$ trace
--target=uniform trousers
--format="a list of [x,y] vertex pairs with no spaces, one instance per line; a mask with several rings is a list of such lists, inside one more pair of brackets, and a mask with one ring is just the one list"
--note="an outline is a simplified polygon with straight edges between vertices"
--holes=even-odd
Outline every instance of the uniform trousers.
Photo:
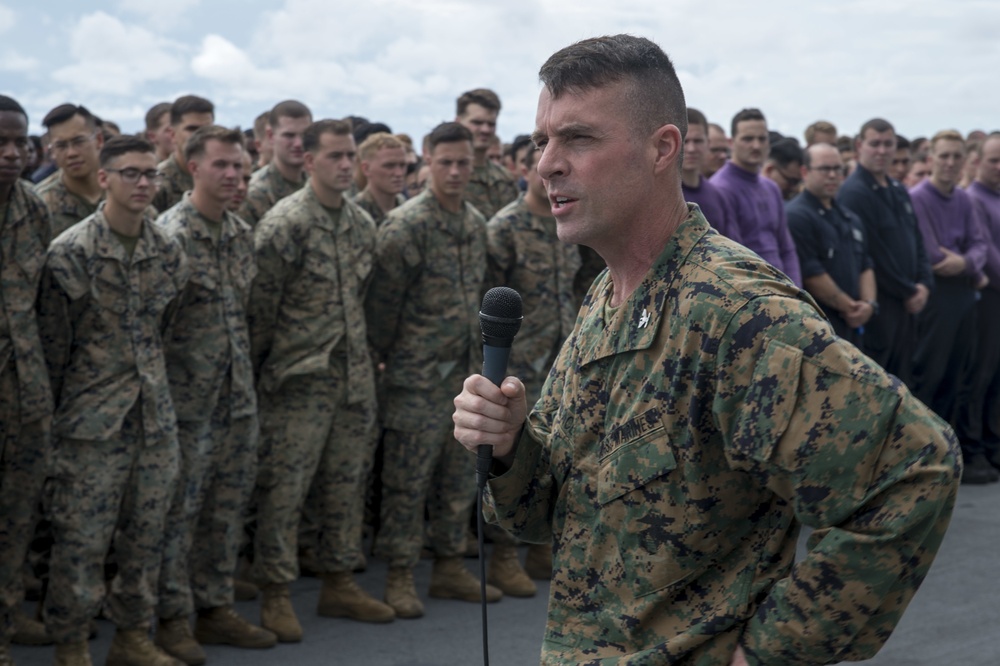
[[[304,503],[315,478],[317,486],[315,514],[319,534],[317,555],[324,572],[333,573],[351,571],[362,563],[362,530],[365,485],[376,445],[374,388],[349,386],[346,380],[346,363],[337,363],[329,373],[292,377],[284,381],[274,393],[260,393],[261,442],[256,486],[257,520],[252,578],[263,583],[289,583],[298,578],[298,531]],[[348,397],[364,391],[363,401],[349,404]]]
[[179,444],[174,436],[149,437],[144,433],[140,401],[136,402],[125,418],[121,430],[111,439],[98,441],[54,438],[53,476],[45,489],[47,510],[54,536],[49,587],[44,610],[46,627],[57,644],[87,640],[90,620],[97,614],[105,597],[104,561],[113,537],[119,572],[113,581],[109,604],[113,619],[120,630],[149,627],[155,608],[167,513],[171,504],[180,463]]
[[469,523],[476,491],[475,476],[475,457],[454,440],[452,415],[454,394],[441,389],[414,397],[414,409],[425,415],[419,428],[404,430],[387,427],[384,436],[384,457],[382,475],[381,525],[375,548],[375,555],[388,561],[390,566],[412,568],[418,563],[423,542],[425,505],[429,519],[428,539],[435,556],[440,558],[461,556],[464,552],[466,527]]
[[233,418],[230,414],[228,395],[225,391],[208,420],[200,421],[179,421],[181,468],[172,505],[168,516],[160,580],[159,616],[163,618],[185,617],[195,610],[231,605],[234,601],[233,579],[244,534],[243,516],[256,479],[257,463],[258,422],[256,414]]
[[21,423],[18,381],[11,357],[7,367],[0,371],[0,643],[7,643],[14,632],[13,617],[23,599],[22,567],[32,536],[37,514],[36,507],[50,459],[50,432],[51,418],[47,417],[27,423]]
[[981,298],[976,304],[976,335],[975,354],[970,356],[966,366],[955,412],[955,429],[966,455],[984,454],[991,455],[996,451],[1000,442],[1000,291],[990,288],[981,291]]

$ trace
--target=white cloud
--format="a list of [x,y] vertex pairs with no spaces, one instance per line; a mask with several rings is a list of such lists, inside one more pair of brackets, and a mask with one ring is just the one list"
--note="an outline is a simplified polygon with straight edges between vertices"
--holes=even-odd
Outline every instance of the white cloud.
[[54,70],[52,76],[55,81],[69,86],[83,94],[130,95],[139,86],[148,82],[181,78],[186,72],[185,62],[180,56],[184,49],[182,45],[159,36],[145,28],[124,23],[117,18],[100,11],[81,18],[72,31],[70,37],[70,52],[73,63]]
[[0,34],[8,31],[15,25],[16,19],[14,11],[4,5],[0,5]]
[[7,51],[4,55],[0,56],[0,71],[16,73],[29,73],[38,69],[39,65],[39,61],[33,57],[21,55],[13,51]]
[[161,31],[175,26],[181,21],[189,10],[199,5],[201,0],[170,0],[166,2],[162,0],[118,0],[117,5],[118,10],[144,17],[151,27]]

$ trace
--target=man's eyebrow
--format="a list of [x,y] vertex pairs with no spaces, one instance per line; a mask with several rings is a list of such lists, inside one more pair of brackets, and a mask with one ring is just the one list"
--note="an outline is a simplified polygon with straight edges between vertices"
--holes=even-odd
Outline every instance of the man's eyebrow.
[[[590,133],[594,131],[592,127],[582,123],[570,123],[556,129],[553,134],[560,138],[567,138],[582,133]],[[532,141],[537,145],[538,140],[548,138],[548,135],[536,129],[531,136]]]

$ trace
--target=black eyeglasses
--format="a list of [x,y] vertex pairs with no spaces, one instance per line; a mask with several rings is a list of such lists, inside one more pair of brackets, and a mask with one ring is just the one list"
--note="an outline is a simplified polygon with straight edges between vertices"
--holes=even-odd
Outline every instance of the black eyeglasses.
[[159,184],[161,177],[158,171],[154,169],[146,170],[142,170],[132,167],[121,169],[105,168],[104,170],[108,172],[118,173],[125,184],[137,184],[141,177],[145,177],[151,184]]
[[824,174],[834,174],[843,175],[846,171],[845,167],[841,166],[831,165],[824,166],[808,167],[811,170],[818,171]]

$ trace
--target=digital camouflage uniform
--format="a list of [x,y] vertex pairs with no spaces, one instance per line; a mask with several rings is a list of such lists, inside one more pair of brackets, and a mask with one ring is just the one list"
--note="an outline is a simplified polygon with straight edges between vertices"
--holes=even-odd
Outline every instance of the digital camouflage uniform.
[[518,198],[520,194],[516,181],[507,169],[487,159],[485,166],[474,167],[471,179],[467,185],[463,196],[466,201],[471,204],[488,220],[504,207]]
[[91,203],[80,196],[69,191],[61,176],[36,186],[35,190],[38,195],[45,203],[50,213],[52,226],[52,238],[56,238],[65,230],[94,213],[103,197],[96,203]]
[[188,269],[181,246],[157,228],[152,217],[146,217],[131,259],[111,230],[102,209],[55,240],[49,250],[41,288],[38,320],[57,405],[53,421],[54,465],[52,484],[46,492],[55,543],[45,608],[46,626],[58,644],[86,640],[90,621],[104,600],[103,562],[114,533],[119,570],[113,586],[110,605],[114,619],[120,629],[136,629],[147,626],[154,610],[164,528],[179,464],[176,420],[167,380],[161,336],[166,311],[187,283]]
[[7,643],[14,632],[13,615],[23,599],[22,566],[34,524],[36,503],[47,472],[50,450],[49,434],[53,407],[48,377],[43,356],[35,307],[45,250],[50,240],[50,222],[47,208],[26,183],[18,181],[12,187],[6,203],[0,203],[0,644]]
[[464,553],[464,534],[475,494],[474,457],[461,449],[452,436],[453,397],[460,391],[466,375],[482,370],[482,346],[478,318],[486,267],[486,233],[484,217],[467,202],[460,213],[445,211],[429,189],[390,213],[379,229],[374,274],[365,307],[370,341],[378,356],[385,362],[384,397],[379,413],[385,432],[381,525],[375,552],[393,567],[412,567],[417,564],[423,539],[424,506],[429,507],[431,544],[437,557],[454,557]]
[[256,273],[252,228],[226,210],[215,239],[210,223],[199,213],[187,193],[181,202],[156,220],[167,236],[177,241],[187,256],[191,277],[177,299],[164,340],[167,375],[178,423],[181,464],[175,496],[167,520],[160,580],[159,618],[184,618],[196,610],[232,605],[233,583],[243,532],[243,515],[256,477],[258,429],[257,408],[246,316],[251,283]]
[[320,530],[318,556],[325,572],[349,572],[362,561],[361,538],[365,484],[374,453],[376,414],[374,372],[367,346],[363,304],[370,277],[375,240],[374,224],[366,213],[345,198],[337,220],[330,218],[310,186],[278,202],[258,225],[255,235],[258,274],[253,284],[250,306],[250,330],[254,363],[259,379],[261,442],[257,483],[258,520],[253,578],[271,583],[290,583],[298,577],[297,532],[304,501],[315,477],[318,501],[315,516]]
[[[825,664],[870,658],[886,640],[927,571],[943,537],[954,503],[961,465],[954,433],[897,380],[836,335],[808,295],[749,251],[714,232],[694,206],[638,288],[619,308],[609,307],[612,285],[607,274],[595,284],[521,437],[511,470],[489,482],[490,500],[503,526],[530,542],[555,538],[554,569],[542,658],[544,664],[688,664],[727,666],[739,642],[752,665]],[[813,528],[808,556],[793,565],[800,522]]]
[[[380,226],[384,221],[387,213],[382,211],[369,191],[367,189],[362,191],[353,197],[353,201],[370,215],[377,226]],[[394,208],[399,206],[406,202],[406,197],[402,194],[397,194],[395,198],[395,204]]]
[[152,201],[152,206],[162,214],[182,200],[185,192],[190,191],[193,187],[193,179],[190,173],[182,169],[176,158],[176,154],[172,153],[169,157],[160,163],[157,168],[161,178],[157,192]]
[[238,216],[253,227],[257,225],[268,211],[279,201],[300,190],[306,182],[306,176],[304,172],[300,181],[296,183],[286,180],[273,162],[252,173],[246,197],[238,212]]
[[580,254],[577,246],[560,241],[557,236],[555,217],[531,214],[523,196],[503,209],[487,223],[489,269],[487,275],[486,287],[507,286],[517,291],[522,297],[523,321],[511,351],[507,374],[516,376],[525,384],[528,403],[533,404],[538,398],[547,374],[563,342],[573,329],[579,307],[573,291],[574,280],[581,266]]

